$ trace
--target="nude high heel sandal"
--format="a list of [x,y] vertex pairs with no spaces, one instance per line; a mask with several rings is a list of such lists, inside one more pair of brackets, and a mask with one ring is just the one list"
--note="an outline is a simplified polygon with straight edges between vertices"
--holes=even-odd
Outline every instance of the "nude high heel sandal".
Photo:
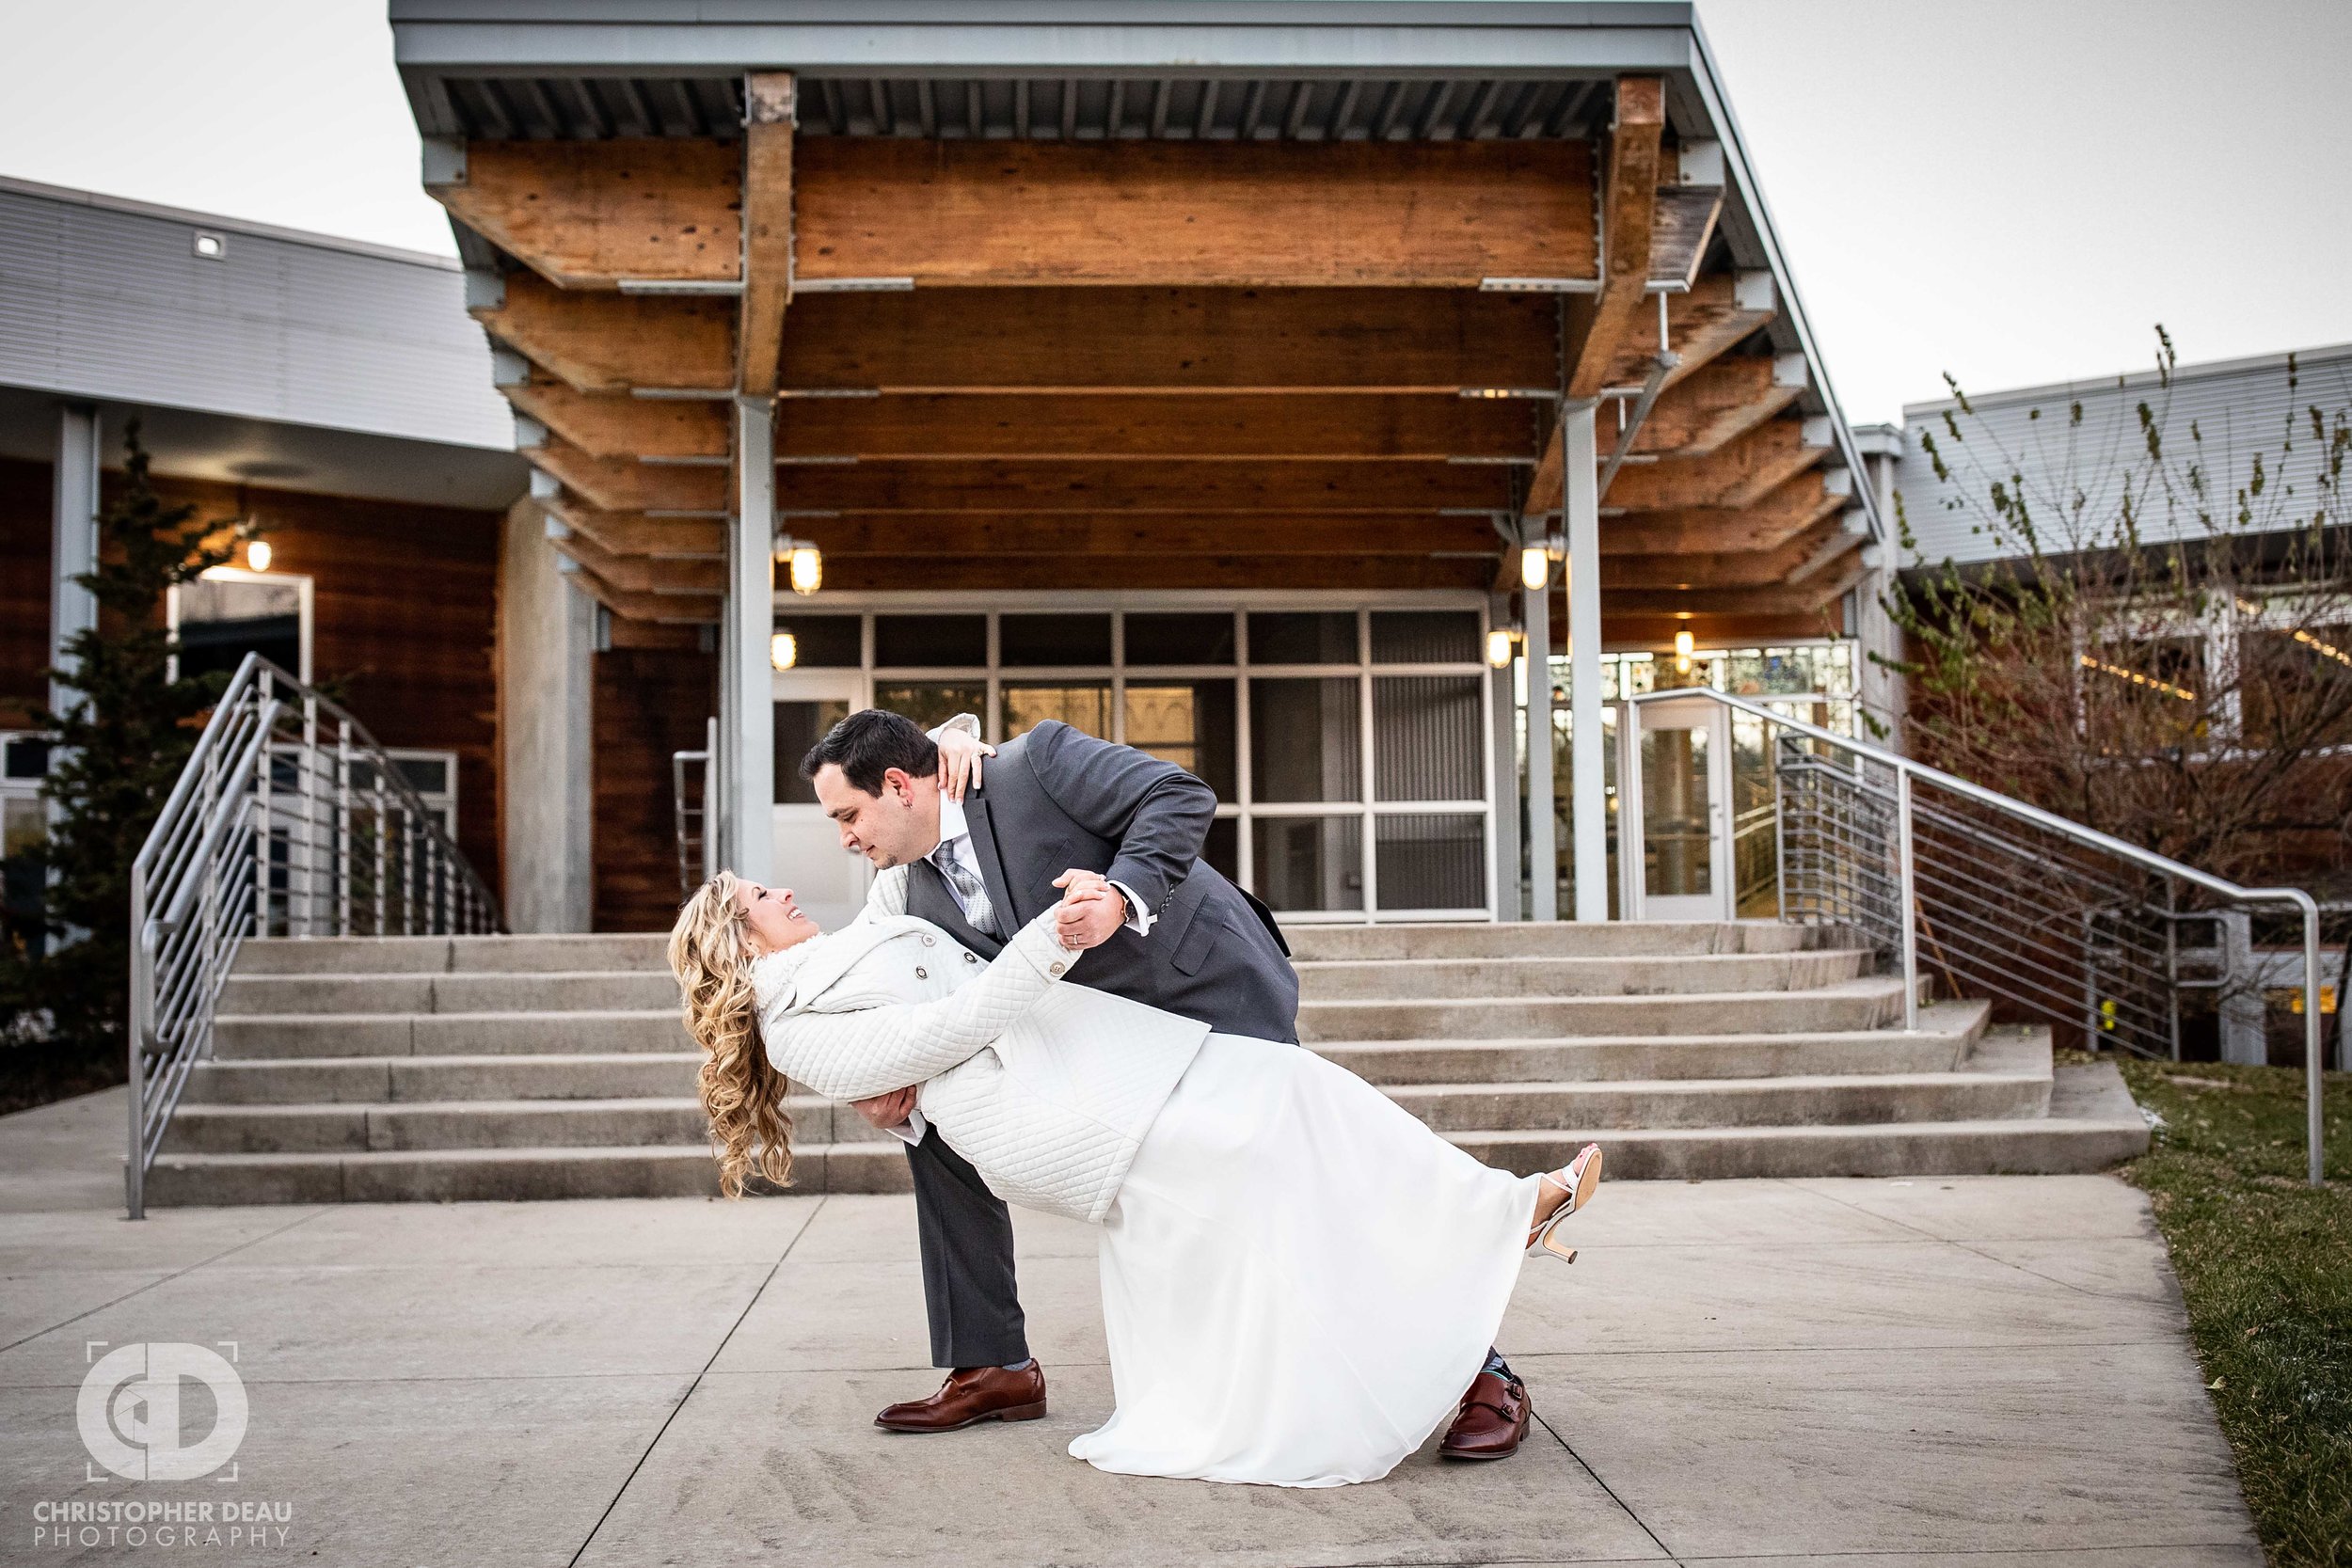
[[1554,1237],[1559,1222],[1589,1204],[1600,1178],[1604,1159],[1598,1145],[1587,1145],[1566,1167],[1557,1173],[1544,1173],[1541,1180],[1562,1190],[1567,1196],[1558,1208],[1535,1228],[1530,1239],[1530,1251],[1538,1246],[1567,1262],[1574,1262],[1578,1249],[1564,1244]]

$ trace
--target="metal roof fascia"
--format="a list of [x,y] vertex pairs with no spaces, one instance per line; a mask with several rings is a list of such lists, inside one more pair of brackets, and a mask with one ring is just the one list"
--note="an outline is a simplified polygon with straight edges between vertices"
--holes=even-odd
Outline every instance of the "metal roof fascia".
[[1749,162],[1742,136],[1698,18],[1693,14],[1689,23],[1691,76],[1724,150],[1732,184],[1753,222],[1785,309],[1785,316],[1818,382],[1838,452],[1854,477],[1853,495],[1861,503],[1875,543],[1884,546],[1890,539],[1871,486],[1862,481],[1867,472],[1836,398],[1824,359],[1812,334],[1759,183]]
[[0,192],[234,234],[240,234],[444,271],[461,271],[461,262],[451,257],[284,227],[0,175]]
[[[2082,379],[1968,393],[1970,405],[1990,408],[2013,406],[2056,399],[2157,388],[2164,378],[2154,369]],[[2352,343],[2338,343],[2174,367],[2170,376],[2174,385],[2233,375],[2283,371],[2292,356],[2299,369],[2352,359]],[[1959,406],[1958,400],[1947,398],[1902,404],[1905,426],[1922,422]]]
[[[394,58],[404,76],[728,73],[769,63],[818,73],[946,70],[966,74],[1276,71],[1538,75],[1575,70],[1673,69],[1687,57],[1677,36],[1694,24],[1688,4],[1311,6],[1260,7],[1242,16],[1225,6],[1030,7],[992,8],[982,19],[952,6],[910,7],[877,20],[870,8],[793,8],[805,14],[776,20],[773,7],[660,7],[646,2],[606,8],[504,3],[465,9],[440,0],[436,5],[393,5]],[[713,12],[735,12],[739,20],[706,21]]]

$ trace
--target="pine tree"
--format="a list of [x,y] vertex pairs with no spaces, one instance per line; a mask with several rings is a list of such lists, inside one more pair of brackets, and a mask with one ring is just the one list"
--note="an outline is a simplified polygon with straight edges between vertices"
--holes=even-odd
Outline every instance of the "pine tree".
[[98,565],[75,578],[97,601],[97,626],[75,633],[66,646],[73,670],[48,673],[76,693],[63,713],[42,713],[37,721],[54,736],[53,764],[43,790],[55,813],[45,856],[53,877],[46,900],[47,954],[37,961],[8,956],[20,972],[12,990],[39,1022],[20,1050],[35,1052],[53,1077],[76,1078],[95,1070],[118,1078],[124,1070],[130,944],[129,886],[132,864],[194,748],[202,718],[226,685],[217,671],[174,680],[170,661],[179,649],[165,624],[167,591],[227,561],[246,531],[224,536],[219,522],[197,522],[193,505],[166,506],[151,486],[135,420],[125,432],[125,483],[98,518]]

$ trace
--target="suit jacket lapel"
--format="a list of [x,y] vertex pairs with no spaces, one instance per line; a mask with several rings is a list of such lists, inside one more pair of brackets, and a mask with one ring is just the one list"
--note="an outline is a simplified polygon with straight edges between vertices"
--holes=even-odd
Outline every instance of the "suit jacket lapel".
[[965,803],[966,824],[981,870],[983,882],[997,916],[997,924],[1008,940],[1032,916],[1014,897],[1006,873],[984,791],[969,792]]
[[937,865],[927,859],[910,865],[908,912],[938,926],[965,946],[991,958],[1001,950],[1002,942],[972,927],[962,913]]

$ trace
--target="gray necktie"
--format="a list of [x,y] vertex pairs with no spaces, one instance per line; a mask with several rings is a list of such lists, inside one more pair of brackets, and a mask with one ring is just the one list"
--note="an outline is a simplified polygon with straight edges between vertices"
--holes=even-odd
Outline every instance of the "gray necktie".
[[995,925],[993,906],[981,879],[964,867],[948,845],[942,844],[931,858],[958,897],[966,919],[976,930],[992,937],[1001,936]]

